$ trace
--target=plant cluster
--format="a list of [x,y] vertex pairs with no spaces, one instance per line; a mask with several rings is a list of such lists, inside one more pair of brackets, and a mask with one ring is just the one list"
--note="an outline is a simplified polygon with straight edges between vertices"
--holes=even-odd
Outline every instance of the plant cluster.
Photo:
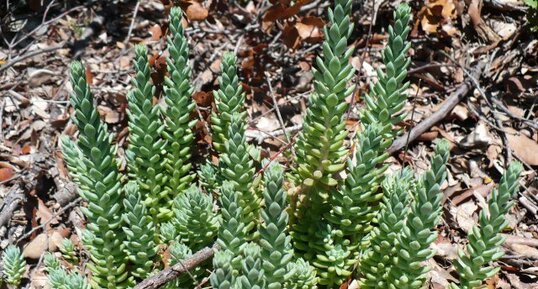
[[[351,19],[352,0],[336,0],[334,8],[329,9],[329,22],[324,31],[323,54],[315,59],[314,86],[303,127],[294,146],[294,155],[289,173],[275,161],[259,161],[257,149],[246,141],[247,114],[244,110],[245,95],[240,84],[235,55],[225,52],[222,60],[219,90],[215,92],[216,109],[211,116],[214,149],[219,154],[219,164],[203,164],[195,175],[191,158],[194,134],[192,89],[188,45],[181,22],[183,12],[178,8],[171,9],[167,64],[168,74],[164,82],[164,106],[159,105],[151,79],[146,47],[136,46],[134,88],[128,93],[129,143],[126,151],[127,175],[119,171],[115,146],[105,124],[100,119],[81,63],[76,62],[71,65],[72,103],[75,112],[74,121],[79,130],[78,142],[63,136],[62,147],[70,173],[87,205],[83,210],[88,222],[86,229],[80,233],[84,249],[90,256],[91,279],[77,269],[79,258],[74,244],[66,240],[60,248],[64,259],[75,266],[72,270],[65,269],[51,253],[44,257],[51,288],[129,288],[164,267],[180,263],[195,252],[216,242],[219,248],[212,259],[167,284],[165,288],[194,288],[210,272],[209,281],[213,288],[277,289],[336,288],[355,276],[362,288],[423,288],[429,268],[425,262],[435,254],[430,244],[437,238],[436,228],[442,213],[442,185],[446,180],[450,146],[446,140],[438,142],[431,160],[431,168],[418,177],[408,168],[389,174],[385,162],[388,148],[400,132],[397,125],[406,117],[402,110],[406,101],[408,56],[411,9],[404,3],[394,11],[394,24],[388,28],[389,40],[382,53],[384,65],[377,72],[377,80],[365,98],[366,107],[361,113],[361,126],[357,138],[346,142],[345,116],[348,106],[346,100],[355,89],[349,83],[355,72],[349,62],[354,50],[347,45],[354,28]],[[502,255],[500,247],[504,240],[499,233],[507,226],[505,216],[512,204],[509,199],[517,192],[521,164],[511,164],[480,216],[480,224],[470,232],[468,245],[454,265],[461,282],[450,286],[454,289],[474,289],[498,271],[490,264]],[[26,265],[17,248],[11,246],[2,257],[7,284],[19,284]]]

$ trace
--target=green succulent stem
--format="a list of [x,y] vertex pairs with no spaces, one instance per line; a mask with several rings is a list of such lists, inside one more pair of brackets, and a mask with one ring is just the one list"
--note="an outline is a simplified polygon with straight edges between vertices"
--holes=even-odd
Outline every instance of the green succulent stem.
[[85,243],[91,254],[91,262],[89,266],[93,274],[93,282],[104,288],[125,288],[127,284],[126,260],[123,245],[125,237],[121,229],[123,222],[121,216],[123,208],[122,200],[123,196],[120,185],[120,179],[115,157],[116,149],[111,143],[111,139],[106,126],[100,119],[96,108],[93,103],[93,97],[86,81],[85,70],[80,62],[74,62],[71,66],[71,81],[73,88],[70,100],[75,110],[75,115],[73,119],[79,130],[79,138],[76,144],[67,137],[61,137],[62,148],[68,168],[78,186],[80,196],[89,203],[88,207],[82,209],[88,221],[87,229],[90,233]]
[[245,134],[246,124],[245,115],[238,113],[234,113],[231,118],[228,130],[229,134],[225,144],[225,153],[221,154],[220,159],[222,169],[221,172],[222,178],[232,183],[235,190],[238,194],[239,201],[242,213],[242,220],[245,226],[244,228],[247,239],[253,239],[253,232],[256,228],[258,224],[258,218],[261,205],[261,201],[259,197],[255,192],[255,187],[253,186],[254,174],[254,168],[253,161],[248,152],[249,149]]
[[288,263],[292,261],[293,255],[293,251],[291,245],[291,238],[287,233],[287,229],[289,217],[287,211],[287,197],[286,193],[283,189],[283,181],[284,169],[277,163],[273,162],[266,169],[264,175],[265,189],[263,193],[264,201],[264,206],[262,211],[260,212],[263,222],[259,229],[260,235],[259,241],[261,248],[262,265],[265,272],[266,285],[267,289],[281,289],[290,275],[286,267]]
[[479,220],[480,226],[473,227],[468,237],[467,253],[460,251],[459,257],[453,265],[460,276],[460,281],[459,285],[451,284],[451,288],[456,289],[471,289],[480,287],[483,281],[497,273],[499,269],[489,265],[493,261],[497,260],[504,255],[501,247],[506,239],[499,233],[509,224],[505,217],[514,203],[510,200],[517,192],[519,185],[518,179],[523,168],[521,163],[515,162],[510,165],[500,181],[498,188],[494,189],[490,196],[486,210],[481,210]]
[[359,283],[361,289],[380,288],[388,288],[386,283],[388,270],[392,264],[392,259],[396,254],[396,247],[398,234],[403,228],[409,210],[408,206],[410,199],[410,191],[412,187],[411,183],[414,179],[411,170],[406,169],[400,173],[396,173],[385,179],[382,186],[385,193],[382,206],[378,218],[378,226],[371,231],[369,237],[369,246],[364,251],[361,257],[359,269],[361,276]]
[[165,127],[163,131],[163,137],[167,142],[165,160],[165,168],[168,182],[167,187],[170,191],[172,195],[177,195],[182,193],[190,187],[193,183],[195,175],[191,171],[192,167],[191,160],[191,152],[194,139],[194,133],[192,129],[196,123],[196,120],[191,120],[191,114],[196,106],[191,97],[192,93],[191,80],[191,69],[189,63],[189,49],[188,44],[182,24],[182,10],[178,7],[173,7],[170,11],[170,23],[169,27],[171,34],[168,40],[168,51],[170,56],[167,59],[167,65],[169,76],[165,77],[164,84],[164,88],[165,100],[167,107],[164,111],[164,121]]
[[260,289],[265,288],[265,278],[264,272],[262,266],[262,260],[260,257],[260,248],[257,244],[253,243],[247,243],[243,249],[243,253],[244,257],[242,261],[242,276],[239,277],[239,282],[241,283],[241,287],[245,289]]
[[132,264],[130,269],[133,276],[138,279],[143,279],[150,275],[154,264],[153,261],[157,253],[157,245],[154,241],[155,230],[156,230],[151,218],[148,216],[146,207],[142,199],[138,186],[135,181],[131,181],[125,186],[126,196],[123,202],[125,209],[124,218],[126,226],[123,228],[127,237],[125,244],[127,255]]
[[237,65],[236,67],[237,58],[234,53],[227,52],[223,54],[221,65],[221,72],[218,78],[219,90],[215,91],[214,95],[217,111],[212,113],[211,118],[213,137],[213,147],[221,154],[226,152],[225,145],[230,135],[229,131],[231,126],[232,119],[232,115],[239,113],[244,117],[243,107],[245,102],[245,95],[241,86],[237,72]]
[[8,284],[15,287],[19,286],[26,270],[26,262],[19,248],[13,245],[9,245],[5,250],[2,257],[3,273],[3,278],[6,282]]
[[213,243],[218,231],[219,224],[219,220],[213,209],[213,200],[211,196],[203,193],[196,187],[192,185],[184,194],[178,195],[174,201],[173,209],[174,213],[174,217],[171,222],[175,227],[178,234],[178,241],[186,245],[192,250],[197,251]]
[[288,263],[287,268],[288,272],[292,274],[292,275],[285,284],[284,288],[293,289],[317,289],[318,279],[315,268],[309,264],[309,262],[299,257],[296,261]]
[[[134,64],[136,73],[132,80],[133,88],[127,95],[128,104],[129,128],[129,144],[126,152],[130,179],[136,181],[143,199],[154,224],[158,226],[160,221],[168,219],[171,215],[169,204],[171,200],[170,192],[163,187],[166,180],[164,173],[162,152],[165,147],[165,141],[160,137],[164,128],[160,119],[160,107],[153,104],[154,87],[152,83],[147,48],[143,45],[136,45],[135,50],[135,60]],[[158,235],[155,235],[155,241],[158,242]]]
[[213,271],[210,277],[210,281],[212,288],[217,289],[231,289],[235,281],[232,265],[233,253],[227,250],[215,252],[213,259]]
[[447,140],[442,140],[437,144],[434,155],[431,162],[431,167],[418,182],[414,189],[414,200],[402,231],[397,238],[396,251],[396,255],[387,275],[387,280],[388,288],[395,289],[419,289],[424,285],[429,268],[423,263],[434,255],[434,251],[430,247],[431,243],[438,237],[435,228],[440,218],[442,206],[441,207],[442,195],[440,187],[447,177],[446,165],[449,155],[450,145]]
[[241,254],[246,241],[243,218],[242,209],[239,203],[239,193],[235,191],[235,187],[233,183],[226,181],[222,184],[219,203],[220,202],[221,215],[222,217],[219,229],[217,242],[223,251],[229,251],[232,259],[231,262],[232,267],[235,272],[234,277],[241,269]]
[[[328,11],[330,25],[325,27],[325,39],[322,45],[323,51],[323,57],[317,57],[314,71],[314,91],[310,96],[308,109],[304,118],[303,128],[294,147],[296,156],[294,161],[295,165],[290,176],[297,189],[295,199],[302,200],[297,204],[291,204],[296,208],[292,225],[292,236],[296,253],[308,260],[313,260],[327,251],[323,244],[323,240],[317,231],[317,227],[325,227],[323,216],[330,208],[328,204],[329,198],[338,183],[336,175],[345,168],[345,158],[347,150],[344,144],[344,140],[347,134],[345,129],[344,114],[348,107],[345,99],[352,94],[354,87],[347,84],[353,76],[354,70],[349,61],[354,49],[346,47],[353,28],[350,18],[352,0],[336,0],[334,8]],[[312,262],[315,266],[321,262]]]
[[407,97],[406,91],[409,86],[409,82],[405,82],[407,75],[407,69],[411,61],[407,54],[412,44],[407,39],[410,29],[409,23],[412,15],[410,6],[404,3],[398,6],[394,13],[394,24],[388,27],[389,40],[382,53],[383,61],[385,65],[384,71],[379,68],[377,72],[378,81],[371,88],[371,92],[365,95],[366,108],[363,112],[361,117],[362,123],[366,125],[375,123],[381,126],[381,134],[389,141],[388,145],[390,146],[394,138],[399,131],[393,131],[393,126],[401,122],[405,117],[405,113],[401,112],[405,104]]

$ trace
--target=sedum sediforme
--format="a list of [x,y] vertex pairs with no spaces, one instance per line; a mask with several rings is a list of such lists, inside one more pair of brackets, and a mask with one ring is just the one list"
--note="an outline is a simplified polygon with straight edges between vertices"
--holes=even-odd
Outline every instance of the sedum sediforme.
[[460,251],[459,257],[453,265],[460,276],[460,281],[459,285],[451,284],[451,289],[471,289],[480,287],[483,281],[497,273],[499,269],[491,266],[490,262],[497,260],[504,254],[501,247],[505,239],[500,233],[508,224],[505,216],[513,205],[511,199],[515,194],[519,186],[518,179],[522,169],[522,165],[516,162],[511,164],[503,176],[498,187],[494,189],[488,202],[487,210],[481,210],[479,219],[480,225],[473,227],[468,237],[467,253]]
[[356,249],[365,236],[372,228],[372,221],[376,214],[379,208],[379,202],[383,195],[383,192],[379,188],[386,166],[381,164],[389,156],[383,151],[386,146],[386,142],[380,133],[381,129],[379,125],[368,125],[365,130],[359,136],[359,140],[354,154],[354,158],[348,160],[347,171],[347,176],[342,186],[339,190],[335,190],[331,196],[330,202],[331,208],[326,215],[327,220],[333,225],[341,239],[348,241],[352,250]]
[[441,184],[445,181],[447,174],[446,169],[446,165],[449,155],[450,146],[447,140],[443,140],[438,143],[435,149],[435,153],[431,162],[431,168],[421,178],[416,185],[413,191],[413,197],[414,201],[411,205],[410,210],[402,231],[397,237],[396,254],[387,275],[387,282],[388,288],[395,289],[416,289],[420,288],[424,285],[429,268],[423,263],[434,255],[434,251],[430,247],[431,243],[438,237],[435,228],[440,218],[442,206],[441,207],[442,195],[440,188]]
[[142,279],[146,277],[151,273],[153,266],[153,259],[156,255],[157,251],[157,245],[154,240],[155,232],[155,228],[152,219],[148,216],[146,207],[142,200],[138,186],[135,181],[130,181],[125,187],[126,196],[123,201],[125,210],[124,216],[125,226],[123,228],[127,237],[125,243],[126,250],[128,258],[131,262],[131,274],[138,279]]
[[242,210],[239,204],[238,192],[235,191],[233,183],[226,181],[221,185],[221,194],[219,200],[222,218],[219,229],[217,242],[223,251],[229,251],[233,270],[237,273],[241,268],[241,254],[246,241]]
[[[353,25],[350,20],[351,0],[337,0],[333,9],[329,9],[329,20],[331,24],[325,27],[325,39],[323,43],[323,57],[316,58],[316,66],[314,70],[314,91],[309,98],[309,105],[304,119],[303,128],[294,147],[296,153],[295,166],[290,176],[296,187],[295,198],[291,206],[297,207],[294,213],[294,219],[292,226],[292,235],[296,253],[310,261],[320,259],[313,265],[330,266],[333,273],[336,268],[329,265],[325,260],[335,256],[324,256],[328,251],[335,252],[336,248],[328,248],[323,238],[329,237],[333,234],[319,234],[318,227],[325,227],[324,213],[330,210],[328,202],[330,196],[338,183],[336,175],[344,169],[347,151],[343,141],[347,135],[345,128],[344,114],[348,107],[345,99],[350,96],[354,88],[348,85],[354,71],[349,62],[353,49],[347,47],[348,39],[353,29]],[[297,205],[295,200],[300,200]]]
[[160,137],[164,127],[160,120],[160,107],[153,104],[154,87],[151,80],[147,49],[144,45],[136,45],[135,50],[135,60],[134,64],[136,73],[132,80],[133,89],[127,94],[129,123],[129,143],[127,153],[128,167],[130,179],[136,181],[143,199],[146,204],[149,214],[155,224],[171,216],[168,203],[171,199],[168,190],[164,190],[165,175],[163,171],[163,157],[161,153],[165,146],[165,142]]
[[316,276],[316,272],[313,266],[310,265],[309,262],[299,257],[296,261],[288,263],[287,268],[288,272],[292,273],[292,275],[285,284],[284,288],[301,289],[317,289],[318,277]]
[[232,52],[227,52],[223,54],[221,66],[221,72],[218,78],[219,88],[214,94],[217,111],[212,113],[211,118],[213,138],[213,146],[219,153],[223,153],[226,151],[225,146],[230,134],[229,132],[233,114],[239,113],[243,117],[247,114],[242,110],[245,102],[245,95],[237,74],[237,68],[236,64],[237,60],[236,56]]
[[229,289],[234,288],[235,278],[233,274],[232,261],[232,254],[229,250],[224,250],[215,252],[213,259],[213,271],[210,277],[210,281],[212,288],[217,289]]
[[196,187],[192,186],[183,194],[179,195],[175,198],[173,207],[174,215],[172,222],[178,235],[178,240],[187,246],[193,251],[197,251],[213,243],[218,230],[219,222],[218,218],[213,209],[213,201],[211,196],[203,193]]
[[411,183],[414,179],[411,170],[405,169],[400,173],[396,173],[387,178],[383,181],[382,188],[385,193],[382,206],[378,218],[378,226],[373,229],[369,237],[369,246],[363,253],[360,261],[359,272],[361,276],[359,283],[361,288],[365,289],[374,288],[387,288],[386,282],[388,270],[392,263],[392,259],[396,252],[396,243],[398,234],[403,228],[409,210],[408,206],[410,199]]
[[409,86],[409,82],[405,82],[407,75],[407,69],[411,61],[407,54],[412,44],[406,40],[410,30],[409,23],[412,15],[410,6],[404,3],[398,6],[394,13],[394,24],[388,28],[389,36],[388,43],[382,52],[383,62],[386,66],[384,71],[378,68],[377,73],[378,81],[371,88],[371,92],[365,95],[366,108],[363,112],[361,118],[363,124],[377,124],[381,126],[381,133],[390,142],[386,145],[390,146],[394,137],[399,132],[393,130],[393,126],[399,123],[406,117],[401,111],[405,104],[407,97],[406,91]]
[[167,107],[164,113],[164,124],[163,137],[167,142],[165,159],[166,163],[165,168],[167,176],[167,186],[172,195],[177,195],[182,193],[193,184],[194,175],[191,171],[192,166],[191,161],[191,148],[194,138],[194,134],[192,130],[197,120],[191,120],[190,116],[194,109],[195,105],[191,97],[192,93],[191,80],[191,70],[188,60],[189,49],[182,24],[182,10],[178,7],[173,7],[170,11],[170,23],[169,28],[172,34],[168,39],[168,51],[170,55],[167,59],[167,66],[169,74],[164,81],[164,88],[165,100]]
[[265,288],[265,279],[264,272],[262,268],[262,260],[260,254],[260,248],[258,244],[252,243],[246,243],[243,249],[243,258],[241,264],[242,271],[242,275],[237,279],[243,289],[260,289]]
[[266,285],[267,289],[282,289],[285,282],[289,277],[290,273],[286,267],[288,263],[292,261],[293,254],[290,237],[287,233],[287,229],[289,217],[287,211],[287,197],[286,193],[283,189],[283,179],[284,171],[281,165],[277,163],[271,163],[265,171],[264,176],[265,189],[263,193],[264,201],[264,206],[262,211],[260,212],[263,222],[259,229],[260,237],[259,241],[261,248],[262,263],[265,274]]
[[60,245],[59,248],[60,252],[61,251],[63,258],[73,265],[77,265],[79,261],[77,255],[76,257],[76,253],[74,245],[71,239],[64,239]]
[[10,244],[5,250],[2,257],[3,274],[3,278],[7,284],[12,286],[17,287],[21,284],[22,278],[26,270],[26,262],[23,257],[19,248]]
[[80,196],[89,203],[87,208],[81,208],[88,221],[87,229],[88,233],[84,243],[90,252],[91,262],[89,267],[93,275],[93,281],[103,288],[126,288],[127,282],[126,260],[123,243],[126,238],[122,231],[122,194],[119,175],[115,157],[116,149],[111,143],[111,138],[104,123],[100,120],[99,115],[93,103],[93,97],[85,77],[85,70],[80,62],[74,62],[71,66],[71,82],[73,89],[70,100],[75,110],[75,116],[73,120],[79,130],[78,142],[74,143],[66,136],[61,139],[64,156],[71,175],[78,186]]
[[221,169],[222,178],[232,183],[235,190],[238,194],[239,202],[242,212],[242,220],[245,226],[244,228],[247,239],[252,239],[252,231],[257,227],[261,200],[256,194],[253,184],[254,174],[254,170],[253,161],[248,152],[249,147],[247,142],[245,133],[246,127],[246,122],[244,114],[234,113],[231,117],[228,130],[228,139],[225,144],[225,152],[220,155],[220,160],[222,163],[222,171]]

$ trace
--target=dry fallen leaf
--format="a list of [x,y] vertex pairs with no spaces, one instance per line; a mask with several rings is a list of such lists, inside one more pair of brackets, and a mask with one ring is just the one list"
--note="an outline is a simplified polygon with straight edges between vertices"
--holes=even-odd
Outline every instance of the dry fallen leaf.
[[456,5],[454,0],[429,0],[421,10],[419,14],[420,23],[422,28],[427,34],[436,33],[440,29],[450,36],[451,36],[459,32],[452,23],[457,16],[456,9]]
[[35,237],[23,250],[23,256],[26,258],[35,259],[39,259],[42,254],[48,249],[48,238],[47,233],[43,232]]
[[162,34],[162,30],[159,24],[154,24],[149,30],[149,31],[151,34],[151,36],[152,40],[157,41],[161,38]]
[[455,215],[455,218],[459,226],[463,231],[468,232],[472,229],[472,227],[476,225],[476,222],[473,217],[474,213],[478,208],[474,201],[469,201],[460,205],[454,209],[451,209],[452,214]]
[[187,7],[186,12],[187,18],[192,21],[201,21],[205,20],[208,16],[208,10],[201,5],[200,3],[196,2],[191,2],[191,4]]
[[14,176],[15,171],[11,168],[7,167],[2,167],[4,168],[0,168],[0,182],[2,182],[6,181],[10,179]]
[[528,165],[538,166],[538,143],[525,135],[516,131],[515,129],[511,128],[505,128],[508,133],[505,134],[508,140],[508,146],[514,151],[515,155]]

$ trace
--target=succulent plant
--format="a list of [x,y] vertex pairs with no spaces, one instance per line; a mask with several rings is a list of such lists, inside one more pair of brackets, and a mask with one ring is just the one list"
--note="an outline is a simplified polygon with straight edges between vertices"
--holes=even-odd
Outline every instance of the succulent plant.
[[267,289],[278,289],[283,288],[285,280],[289,279],[290,272],[287,269],[287,264],[292,261],[293,255],[293,251],[291,245],[291,240],[287,233],[288,219],[287,206],[287,195],[283,188],[283,183],[284,169],[277,163],[271,163],[264,172],[265,188],[263,193],[264,201],[264,206],[261,215],[263,222],[259,229],[260,235],[259,243],[261,247],[262,264],[266,277],[265,277]]
[[19,248],[10,244],[5,250],[2,257],[3,273],[3,278],[8,285],[11,285],[16,287],[20,285],[24,274],[26,270],[26,262],[23,257]]
[[153,104],[154,88],[151,79],[147,48],[143,45],[137,45],[135,49],[135,58],[134,65],[136,73],[132,80],[133,88],[127,95],[128,104],[129,128],[129,144],[126,152],[129,175],[130,179],[136,181],[139,187],[140,193],[146,205],[149,214],[156,226],[162,220],[170,219],[171,214],[169,202],[172,198],[169,190],[164,189],[164,185],[167,181],[164,173],[162,152],[165,147],[166,143],[161,137],[164,127],[160,118],[160,107]]
[[220,153],[226,152],[225,145],[230,137],[229,129],[231,129],[232,115],[236,114],[240,114],[240,118],[245,118],[245,112],[243,112],[243,108],[245,100],[245,96],[237,74],[237,68],[236,64],[237,60],[236,56],[232,52],[227,52],[223,54],[221,65],[221,72],[218,78],[219,90],[215,91],[214,95],[217,111],[212,113],[211,118],[213,137],[213,147]]
[[74,62],[71,66],[71,82],[74,89],[70,99],[75,111],[75,116],[73,120],[79,130],[78,142],[76,144],[64,135],[61,140],[65,160],[71,174],[78,187],[80,196],[88,202],[88,207],[81,208],[88,221],[87,229],[89,232],[84,244],[90,252],[91,262],[88,267],[92,270],[94,281],[103,288],[125,288],[127,284],[126,258],[123,245],[125,238],[122,229],[123,222],[121,217],[123,208],[121,184],[115,157],[116,149],[111,143],[111,136],[108,132],[106,126],[100,119],[89,87],[86,81],[85,70],[80,62]]
[[74,265],[78,264],[79,261],[77,255],[76,257],[76,253],[74,245],[71,239],[64,239],[58,249],[62,252],[63,258],[69,262]]
[[369,246],[364,250],[360,260],[358,272],[361,274],[360,283],[360,287],[364,289],[373,288],[387,288],[387,274],[392,265],[393,259],[396,254],[396,245],[398,234],[402,230],[409,211],[408,205],[411,197],[410,193],[414,179],[411,170],[405,169],[403,171],[395,173],[383,181],[382,188],[385,193],[382,206],[377,217],[378,221],[378,226],[371,231],[368,240]]
[[265,277],[264,272],[262,268],[262,260],[260,256],[260,248],[258,244],[252,243],[246,243],[243,249],[242,270],[242,274],[239,278],[238,282],[240,282],[242,288],[247,289],[260,289],[265,288]]
[[221,191],[221,195],[219,200],[222,218],[219,229],[217,242],[223,251],[230,251],[232,269],[233,268],[236,273],[241,269],[241,256],[243,248],[246,242],[242,210],[238,198],[239,193],[235,191],[233,183],[226,181],[222,184]]
[[125,242],[125,246],[128,258],[132,264],[130,270],[132,275],[137,278],[142,279],[149,276],[154,266],[153,261],[157,253],[157,245],[154,239],[156,230],[151,218],[148,216],[146,207],[143,201],[136,182],[130,181],[125,187],[126,195],[124,202],[125,211],[124,216],[125,225],[124,230],[127,237]]
[[492,267],[490,263],[498,259],[505,254],[500,247],[504,243],[505,239],[500,233],[508,224],[505,216],[513,205],[511,199],[517,191],[519,186],[518,180],[523,166],[517,162],[510,164],[510,165],[500,181],[498,188],[494,189],[490,196],[486,210],[481,210],[479,220],[481,226],[474,226],[468,235],[469,241],[467,248],[467,253],[460,251],[459,257],[453,265],[460,276],[460,280],[459,285],[451,284],[451,288],[456,289],[471,289],[479,287],[486,279],[491,277],[498,272],[499,268]]
[[213,271],[210,277],[210,281],[212,288],[217,289],[227,289],[234,288],[235,279],[233,275],[232,262],[232,253],[227,250],[222,251],[217,251],[214,256],[213,261]]
[[253,162],[248,153],[248,145],[246,141],[245,131],[246,122],[243,115],[235,112],[231,117],[228,129],[228,140],[225,141],[224,152],[219,156],[222,163],[221,175],[223,179],[233,184],[234,189],[239,195],[238,197],[242,212],[242,220],[246,226],[244,228],[247,239],[252,239],[251,234],[258,224],[258,219],[261,200],[255,192],[255,188],[253,184],[254,176],[254,171]]
[[318,277],[316,276],[316,272],[313,266],[311,266],[308,262],[301,258],[298,258],[296,261],[288,263],[287,268],[288,272],[292,273],[292,275],[288,281],[287,280],[285,288],[300,289],[317,289]]
[[173,207],[174,215],[172,222],[177,232],[179,241],[195,251],[199,250],[213,243],[216,236],[219,224],[218,218],[213,208],[213,201],[211,196],[203,193],[196,187],[192,186],[184,193],[175,198]]
[[447,175],[446,164],[449,156],[450,146],[447,140],[443,140],[437,144],[434,155],[431,162],[431,168],[423,175],[414,188],[413,197],[414,201],[411,205],[405,224],[401,233],[397,236],[396,255],[393,259],[393,263],[389,270],[387,280],[388,288],[398,289],[415,288],[420,288],[424,285],[429,267],[422,263],[434,256],[434,252],[430,247],[431,243],[438,237],[435,228],[440,218],[442,208],[441,203],[443,195],[440,190],[441,185],[445,180]]
[[173,7],[170,11],[170,23],[169,28],[172,34],[168,39],[168,51],[170,56],[167,59],[167,65],[169,76],[165,77],[164,84],[165,100],[167,107],[164,111],[164,124],[163,137],[167,142],[167,146],[165,158],[166,163],[165,167],[167,176],[167,186],[172,196],[180,195],[192,185],[195,176],[192,172],[191,153],[194,136],[192,129],[197,121],[191,119],[191,114],[196,106],[191,97],[192,93],[191,80],[191,71],[188,59],[189,53],[188,42],[186,38],[182,24],[182,10],[178,7]]

